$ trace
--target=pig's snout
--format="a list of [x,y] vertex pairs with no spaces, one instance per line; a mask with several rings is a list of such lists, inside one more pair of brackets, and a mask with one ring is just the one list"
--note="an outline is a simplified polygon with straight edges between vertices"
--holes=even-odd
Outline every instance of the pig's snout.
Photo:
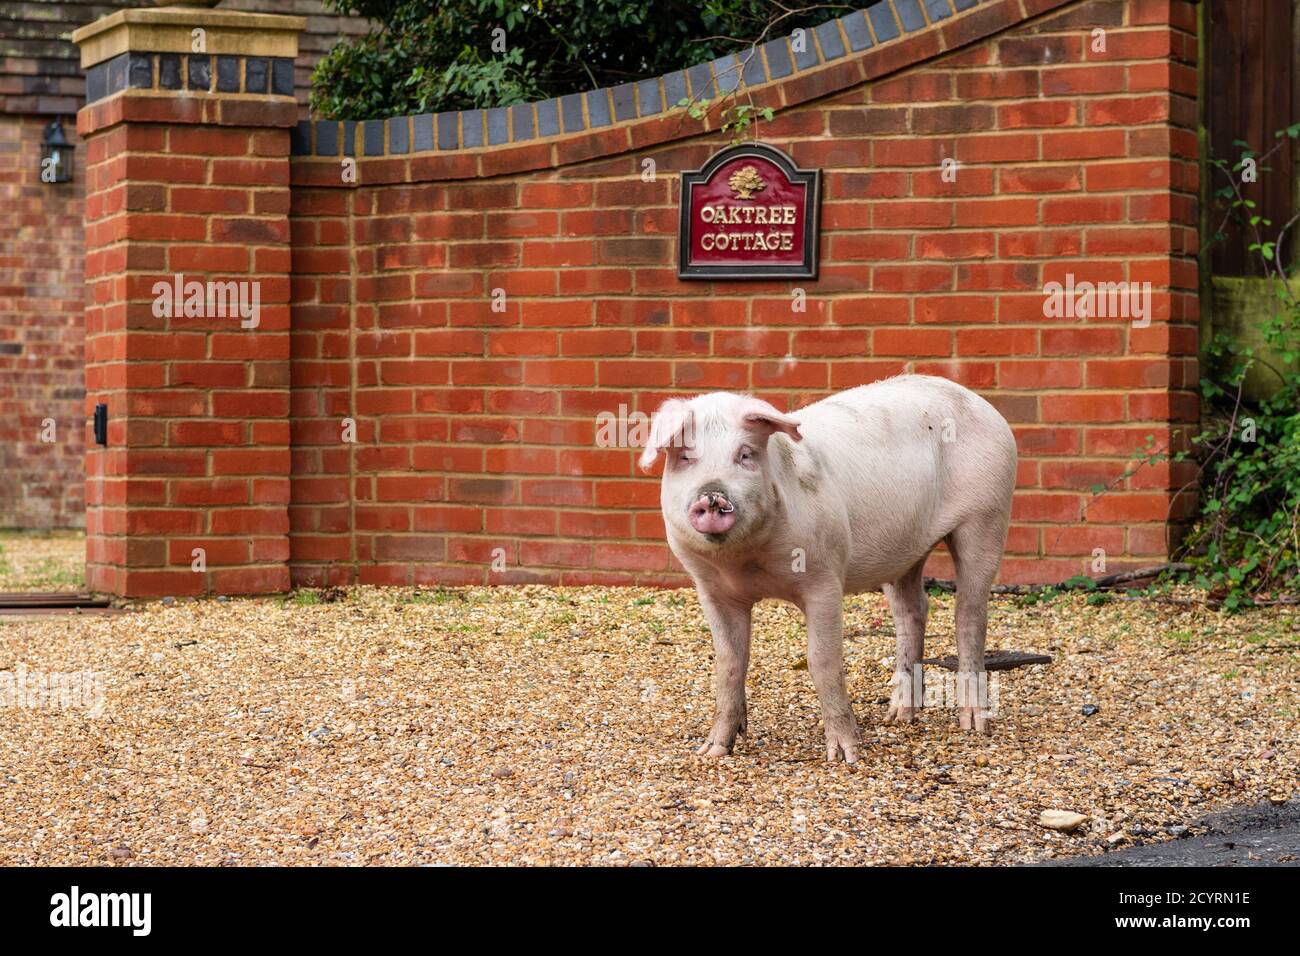
[[708,491],[700,494],[692,503],[688,512],[688,519],[692,527],[701,534],[716,535],[725,534],[736,522],[736,508],[723,493],[716,491]]

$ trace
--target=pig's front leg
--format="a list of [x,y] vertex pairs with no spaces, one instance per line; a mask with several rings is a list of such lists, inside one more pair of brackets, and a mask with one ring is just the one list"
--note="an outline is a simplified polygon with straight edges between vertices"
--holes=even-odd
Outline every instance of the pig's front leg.
[[808,633],[808,662],[822,709],[826,738],[826,754],[829,761],[843,760],[848,763],[857,762],[858,733],[846,690],[843,660],[843,595],[839,588],[822,592],[804,599]]
[[715,721],[707,739],[697,752],[702,756],[721,757],[730,754],[737,735],[747,732],[747,711],[745,695],[745,684],[750,652],[752,606],[709,596],[701,590],[700,599],[712,633],[714,648],[716,711]]

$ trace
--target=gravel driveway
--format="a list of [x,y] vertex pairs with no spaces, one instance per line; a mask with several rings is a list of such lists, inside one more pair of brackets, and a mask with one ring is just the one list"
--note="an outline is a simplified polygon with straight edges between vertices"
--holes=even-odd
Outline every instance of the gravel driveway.
[[[989,647],[1048,652],[1055,662],[999,675],[999,719],[991,739],[962,734],[940,707],[908,727],[882,723],[894,639],[883,597],[869,594],[847,602],[849,688],[868,746],[857,767],[824,764],[818,704],[803,658],[803,624],[794,608],[760,605],[749,686],[751,736],[722,761],[693,756],[711,718],[711,644],[693,592],[528,587],[417,592],[373,589],[280,599],[184,602],[115,617],[0,618],[0,768],[0,864],[415,864],[419,863],[880,864],[1014,863],[1169,839],[1216,809],[1285,799],[1297,789],[1300,617],[1282,610],[1227,617],[1206,610],[1132,601],[1089,607],[1081,595],[1027,608],[1000,598],[991,617]],[[952,654],[952,599],[934,598],[928,653]],[[1043,809],[1075,810],[1091,819],[1069,835],[1038,824]],[[30,689],[53,674],[70,698],[51,702]],[[21,698],[12,691],[20,673],[30,691]]]

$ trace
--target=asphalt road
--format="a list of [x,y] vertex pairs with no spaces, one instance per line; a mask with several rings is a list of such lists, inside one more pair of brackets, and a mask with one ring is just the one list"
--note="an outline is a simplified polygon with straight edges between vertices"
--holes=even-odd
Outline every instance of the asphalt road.
[[1174,840],[1137,846],[1108,853],[1103,856],[1045,861],[1047,866],[1111,866],[1120,867],[1216,866],[1300,866],[1300,800],[1293,800],[1280,807],[1269,803],[1212,814],[1189,829],[1194,835]]

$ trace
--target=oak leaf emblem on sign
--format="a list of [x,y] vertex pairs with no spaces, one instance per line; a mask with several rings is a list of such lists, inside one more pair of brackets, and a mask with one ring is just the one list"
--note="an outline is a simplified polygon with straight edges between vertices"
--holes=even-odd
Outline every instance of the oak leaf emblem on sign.
[[739,200],[752,200],[755,193],[762,191],[766,188],[766,184],[753,165],[744,167],[733,174],[728,181],[729,186]]

